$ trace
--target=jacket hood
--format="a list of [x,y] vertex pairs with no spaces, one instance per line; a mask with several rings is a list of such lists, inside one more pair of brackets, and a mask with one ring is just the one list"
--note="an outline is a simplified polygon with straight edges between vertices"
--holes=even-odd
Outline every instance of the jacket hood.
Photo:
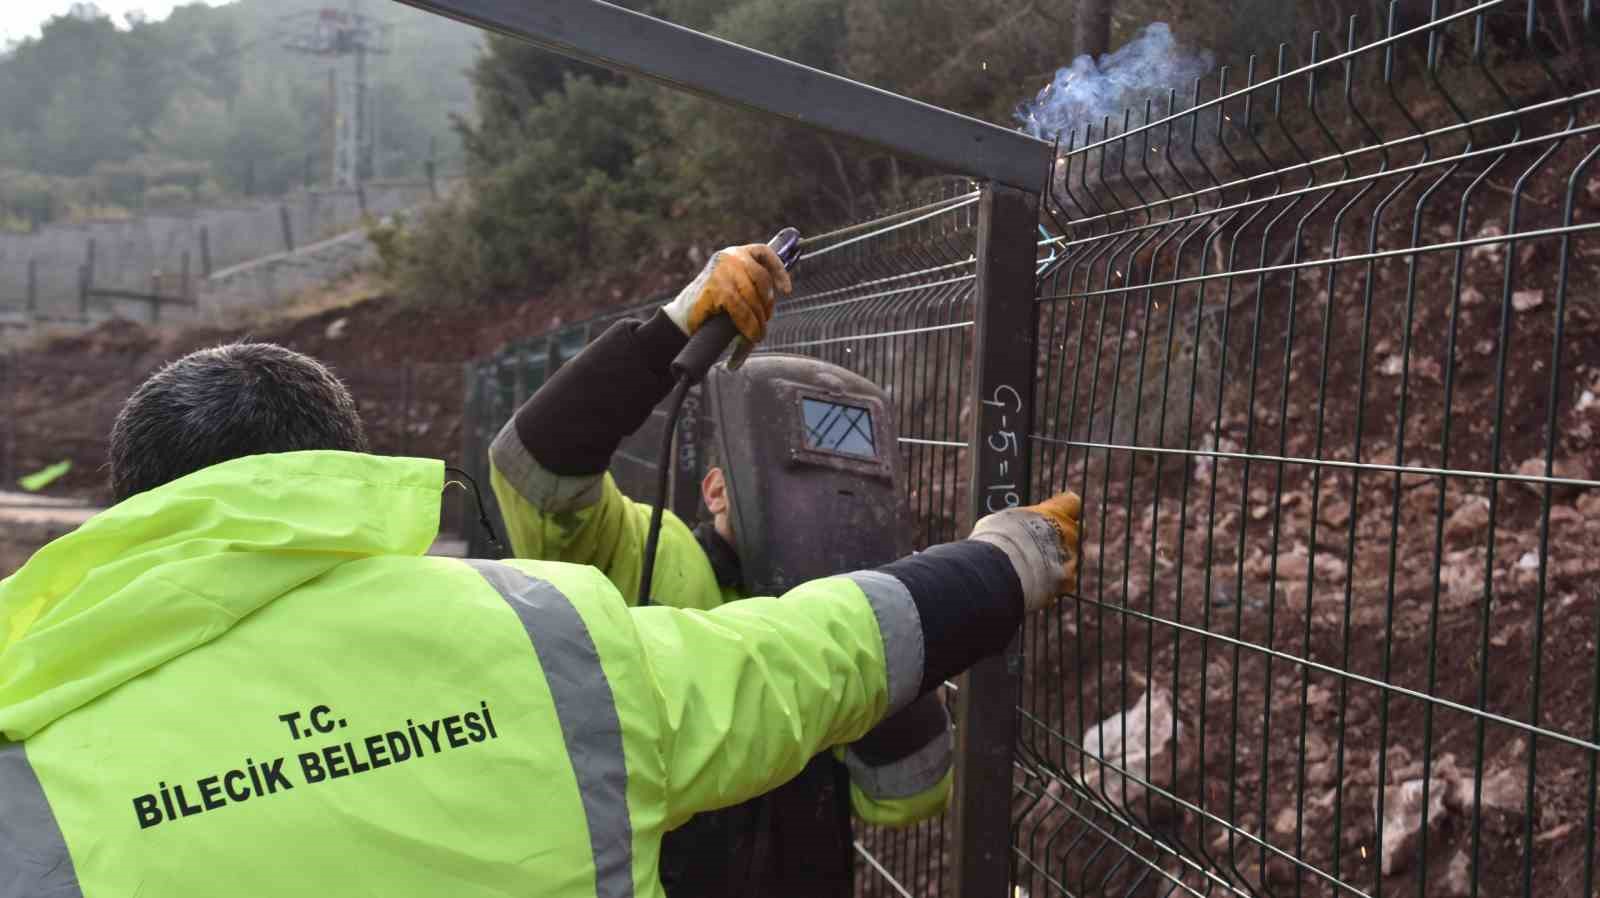
[[40,550],[16,573],[0,583],[0,737],[21,742],[57,719],[134,678],[220,636],[247,615],[343,563],[379,555],[421,556],[437,536],[444,469],[441,461],[316,451],[250,456],[218,464],[122,502]]

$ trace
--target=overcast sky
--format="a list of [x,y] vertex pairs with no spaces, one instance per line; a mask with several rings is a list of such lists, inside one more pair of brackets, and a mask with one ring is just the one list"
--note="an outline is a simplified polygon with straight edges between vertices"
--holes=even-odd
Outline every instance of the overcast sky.
[[[0,43],[38,35],[41,24],[49,18],[67,13],[73,4],[73,0],[0,0]],[[188,0],[100,0],[95,5],[121,25],[125,24],[123,16],[131,10],[142,11],[152,19],[164,19],[176,5],[187,5]]]

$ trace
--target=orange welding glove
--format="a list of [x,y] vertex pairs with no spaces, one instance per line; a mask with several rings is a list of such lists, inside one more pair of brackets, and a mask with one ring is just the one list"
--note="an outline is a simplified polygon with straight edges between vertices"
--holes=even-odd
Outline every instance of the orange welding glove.
[[1081,499],[1074,492],[1063,492],[1040,504],[1007,510],[984,517],[976,525],[970,538],[994,544],[1005,552],[1022,582],[1026,610],[1033,611],[1053,605],[1059,596],[1076,590],[1079,568]]
[[759,342],[765,335],[767,323],[773,313],[778,294],[788,295],[792,289],[792,282],[778,255],[765,243],[722,249],[712,256],[698,276],[662,309],[686,336],[692,336],[705,321],[720,313],[728,313],[741,333],[750,343]]

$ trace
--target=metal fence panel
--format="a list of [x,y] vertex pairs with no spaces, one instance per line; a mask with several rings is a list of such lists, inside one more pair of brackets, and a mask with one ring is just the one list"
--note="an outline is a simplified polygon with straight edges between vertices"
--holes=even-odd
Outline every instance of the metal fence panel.
[[[1386,16],[1214,75],[1063,138],[1037,251],[1039,282],[1023,344],[1031,364],[1032,433],[1019,433],[1031,478],[992,507],[1073,488],[1085,501],[1083,574],[1074,595],[1024,626],[1015,719],[988,740],[1010,740],[1010,827],[969,823],[958,845],[942,821],[904,832],[863,831],[858,892],[870,895],[1000,894],[995,881],[955,882],[966,844],[1007,847],[1016,895],[1595,895],[1600,783],[1600,384],[1600,139],[1589,72],[1593,22],[1587,3],[1489,1],[1476,4],[1390,5]],[[998,481],[972,469],[992,428],[976,377],[988,346],[976,333],[980,190],[970,184],[917,208],[814,238],[763,350],[806,353],[855,370],[887,388],[897,404],[916,546],[960,538]],[[510,414],[510,398],[489,402],[490,362],[476,371],[470,395],[494,429]],[[647,425],[617,479],[653,474],[656,437]],[[648,501],[653,476],[626,488]]]
[[[971,425],[973,299],[978,191],[964,181],[929,204],[810,239],[794,296],[782,304],[760,351],[805,354],[838,364],[864,375],[886,389],[896,405],[907,499],[913,524],[912,544],[919,548],[957,538],[970,524],[970,489],[965,458]],[[507,374],[523,358],[544,358],[554,344],[564,360],[624,314],[647,315],[654,304],[566,327],[468,367],[465,456],[473,473],[487,479],[487,446],[512,412],[548,375],[536,362],[519,382]],[[857,845],[860,893],[867,895],[938,895],[944,890],[949,849],[943,819],[910,830],[863,830]],[[697,421],[698,389],[687,399],[677,439],[670,506],[691,525],[702,516],[698,485],[707,460],[700,450],[707,434]],[[666,411],[659,409],[639,431],[625,440],[610,470],[624,494],[644,503],[655,499],[659,444]],[[480,538],[470,546],[476,555],[488,551]]]
[[1076,600],[1028,625],[1014,820],[1018,886],[1032,895],[1594,895],[1600,675],[1596,453],[1592,438],[1597,275],[1594,90],[1582,86],[1588,6],[1489,2],[1419,20],[1398,15],[1278,55],[1073,134],[1052,183],[1058,253],[1039,293],[1039,404],[1033,448],[1038,493],[1072,487],[1085,497],[1084,569]]
[[[490,485],[488,450],[496,435],[518,409],[545,381],[615,322],[629,316],[638,317],[660,304],[660,300],[634,308],[610,313],[511,344],[492,357],[466,364],[464,375],[464,405],[461,466],[479,486],[486,512],[498,534],[505,538],[504,520]],[[666,414],[659,409],[642,430],[628,438],[620,449],[612,472],[622,492],[642,502],[654,501],[657,446],[660,438],[659,422]],[[470,557],[492,557],[494,551],[478,521],[478,508],[465,504],[459,524]]]
[[[780,306],[762,351],[805,354],[848,368],[879,384],[895,403],[913,546],[918,549],[954,539],[970,525],[971,486],[968,452],[973,425],[975,296],[980,193],[964,184],[929,204],[809,240],[796,277],[796,294]],[[868,896],[925,896],[945,893],[956,850],[943,818],[908,829],[859,829],[857,894]],[[953,705],[951,685],[944,696]]]

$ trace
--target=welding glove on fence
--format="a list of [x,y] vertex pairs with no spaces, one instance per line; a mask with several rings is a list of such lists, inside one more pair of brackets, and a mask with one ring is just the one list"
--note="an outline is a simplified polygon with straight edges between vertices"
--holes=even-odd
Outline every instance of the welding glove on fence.
[[699,275],[662,309],[686,336],[692,336],[704,322],[722,312],[729,314],[741,334],[752,344],[759,342],[765,335],[767,323],[773,314],[778,293],[788,295],[792,289],[791,278],[775,251],[763,243],[722,249],[712,256]]
[[995,545],[1005,552],[1021,580],[1026,610],[1030,612],[1052,606],[1060,595],[1076,589],[1079,568],[1081,500],[1075,493],[1063,492],[1040,504],[1007,510],[987,516],[978,521],[969,538]]

